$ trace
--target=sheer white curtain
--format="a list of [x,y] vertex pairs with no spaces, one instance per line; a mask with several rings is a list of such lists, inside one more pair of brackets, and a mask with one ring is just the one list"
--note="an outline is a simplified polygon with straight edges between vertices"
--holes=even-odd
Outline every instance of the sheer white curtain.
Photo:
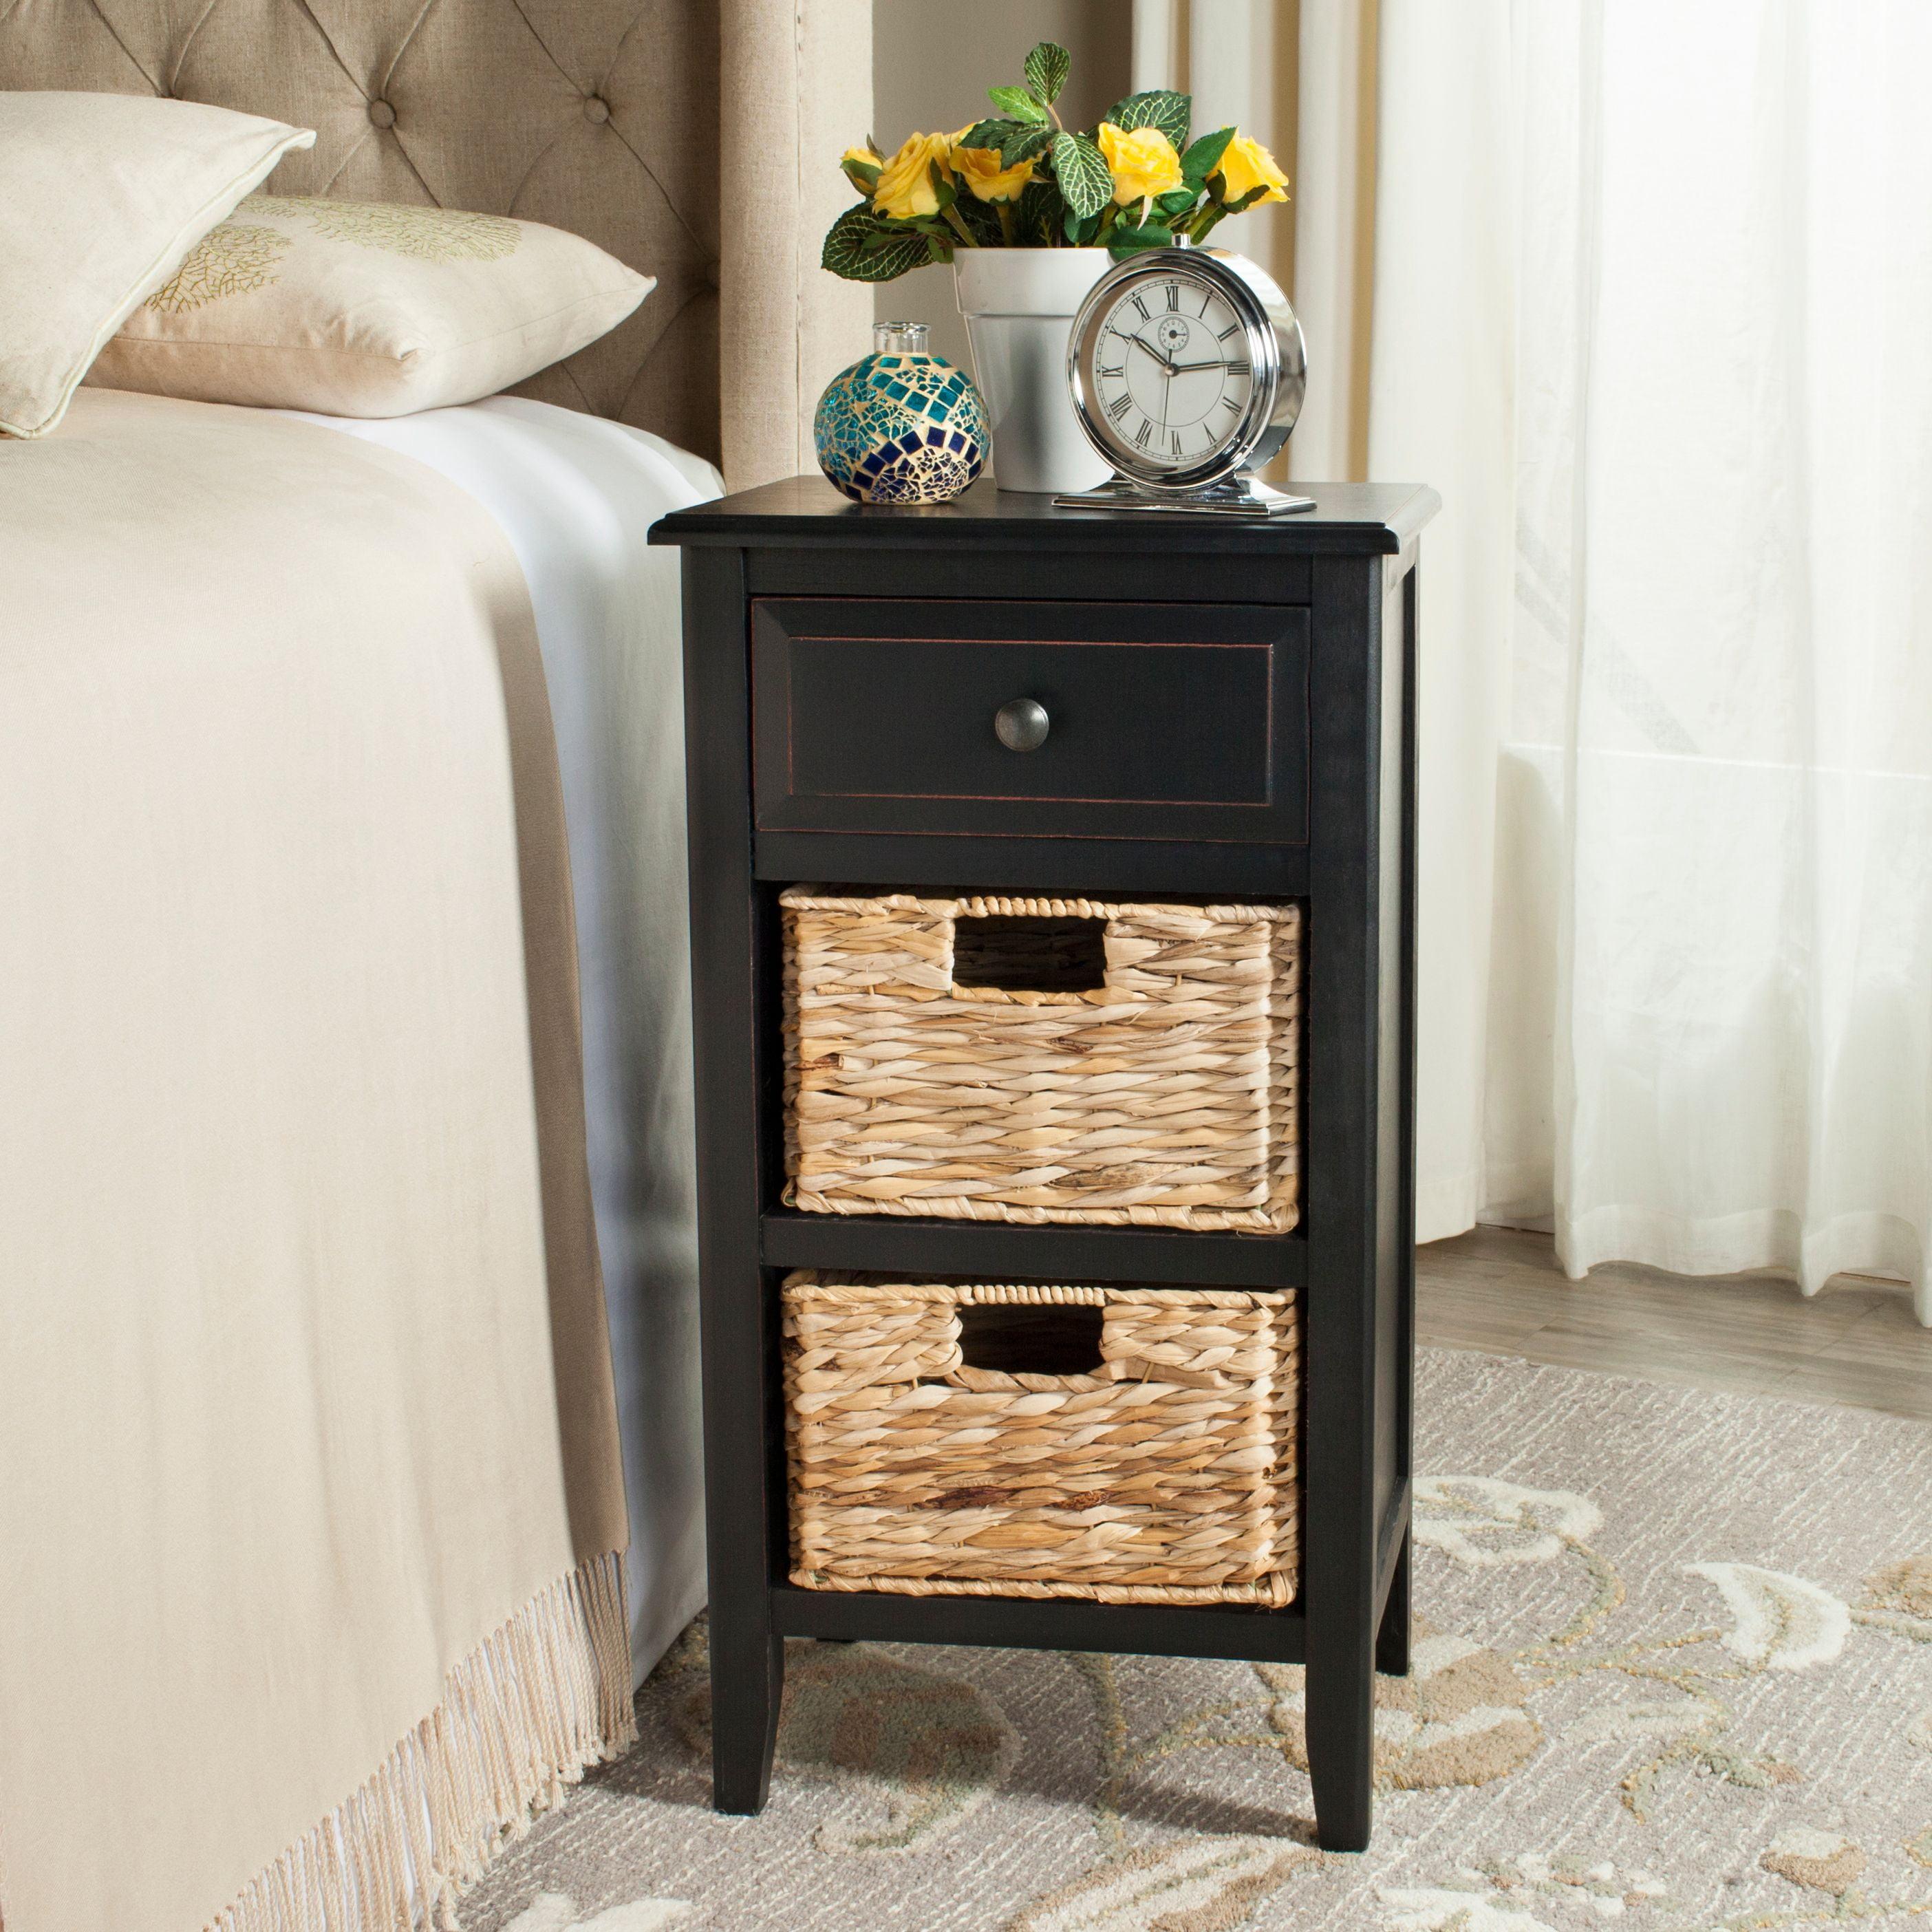
[[[1932,66],[1932,8],[1920,0],[1383,0],[1370,466],[1436,483],[1450,506],[1424,545],[1425,800],[1449,799],[1455,836],[1424,825],[1425,1017],[1487,1030],[1486,1080],[1425,1088],[1424,1167],[1453,1196],[1462,1149],[1486,1219],[1549,1217],[1570,1272],[1616,1257],[1692,1273],[1783,1266],[1811,1288],[1846,1269],[1907,1276],[1932,1322],[1925,1256],[1932,1221],[1932,144],[1923,91]],[[1493,877],[1466,862],[1487,844]]]
[[[1418,1136],[1418,1229],[1424,1240],[1466,1231],[1486,1200],[1482,1148],[1488,952],[1502,622],[1510,596],[1509,364],[1514,271],[1495,206],[1510,193],[1502,173],[1509,144],[1492,138],[1508,112],[1509,17],[1507,6],[1424,4],[1396,32],[1394,112],[1418,117],[1381,133],[1384,162],[1378,167],[1378,0],[1134,0],[1133,85],[1190,88],[1198,128],[1235,122],[1270,145],[1294,178],[1290,206],[1244,214],[1216,238],[1260,260],[1288,285],[1308,340],[1312,377],[1286,469],[1294,481],[1414,478],[1442,488],[1446,508],[1427,538],[1425,593],[1432,674],[1423,680]],[[1401,245],[1388,262],[1378,258],[1377,198],[1396,196]],[[1436,676],[1444,634],[1462,634],[1454,675]],[[1400,351],[1370,360],[1371,319]],[[1370,448],[1370,422],[1383,424],[1379,447]]]
[[1288,290],[1304,330],[1316,371],[1280,479],[1347,480],[1365,476],[1375,145],[1376,0],[1132,0],[1132,74],[1134,88],[1176,87],[1192,93],[1196,130],[1234,124],[1270,147],[1293,180],[1291,202],[1255,208],[1219,231],[1214,240],[1258,261]]

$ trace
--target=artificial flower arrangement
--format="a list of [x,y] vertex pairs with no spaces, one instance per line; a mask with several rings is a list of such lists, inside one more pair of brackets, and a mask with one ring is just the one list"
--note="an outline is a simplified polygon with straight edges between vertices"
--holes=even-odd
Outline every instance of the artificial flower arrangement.
[[1230,127],[1190,140],[1191,97],[1166,89],[1137,92],[1116,103],[1093,131],[1067,130],[1054,109],[1071,64],[1066,50],[1042,41],[1026,58],[1023,84],[989,89],[997,113],[953,134],[911,134],[888,160],[872,142],[845,151],[840,166],[866,199],[838,218],[825,238],[822,266],[848,280],[882,283],[932,262],[950,261],[959,247],[1106,247],[1117,254],[1203,238],[1225,217],[1263,202],[1287,200],[1287,180],[1267,148]]

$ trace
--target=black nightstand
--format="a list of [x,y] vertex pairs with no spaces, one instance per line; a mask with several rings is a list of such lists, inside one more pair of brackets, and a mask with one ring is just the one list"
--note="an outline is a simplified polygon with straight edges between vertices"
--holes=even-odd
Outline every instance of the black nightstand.
[[[1418,535],[1439,500],[1419,487],[1318,486],[1315,512],[1262,524],[1068,509],[981,485],[943,508],[861,508],[818,478],[794,478],[664,519],[653,541],[682,546],[716,1802],[728,1812],[760,1809],[769,1780],[788,1635],[1148,1653],[1307,1664],[1310,1754],[1321,1843],[1360,1850],[1371,1828],[1372,1673],[1408,1670],[1412,1329],[1415,586]],[[797,883],[1300,900],[1306,916],[1301,1225],[1285,1236],[798,1214],[784,1208],[778,893]],[[1301,1588],[1286,1610],[803,1590],[789,1583],[777,1283],[790,1268],[856,1269],[928,1277],[1303,1288],[1305,1315]],[[1010,750],[994,719],[1017,700],[1046,713],[1046,742]],[[1024,741],[1040,722],[1008,710],[1004,735]]]

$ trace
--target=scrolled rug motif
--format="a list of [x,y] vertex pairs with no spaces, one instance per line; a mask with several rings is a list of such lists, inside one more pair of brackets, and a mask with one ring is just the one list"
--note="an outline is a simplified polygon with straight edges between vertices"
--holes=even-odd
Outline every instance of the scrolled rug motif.
[[639,1696],[640,1743],[515,1847],[465,1904],[470,1932],[1766,1932],[1849,1923],[1904,1928],[1932,1919],[1932,1429],[1890,1418],[1439,1352],[1424,1356],[1419,1377],[1416,1671],[1378,1687],[1376,1840],[1362,1857],[1327,1856],[1312,1846],[1300,1670],[1169,1660],[878,1646],[794,1645],[772,1802],[758,1820],[719,1819],[708,1810],[704,1630],[695,1626]]

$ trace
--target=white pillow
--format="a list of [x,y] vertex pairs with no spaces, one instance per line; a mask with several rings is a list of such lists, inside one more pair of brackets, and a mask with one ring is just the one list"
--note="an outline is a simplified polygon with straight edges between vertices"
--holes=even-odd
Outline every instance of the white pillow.
[[0,92],[0,434],[40,436],[58,425],[74,391],[103,346],[137,307],[174,274],[188,253],[270,172],[284,152],[314,143],[314,132],[201,104],[145,96],[58,92]]
[[497,392],[581,349],[627,317],[656,285],[580,236],[536,223],[439,207],[251,194],[190,250],[177,273],[142,302],[101,353],[88,380],[104,386],[200,400],[292,408],[351,417],[386,417],[469,401]]

